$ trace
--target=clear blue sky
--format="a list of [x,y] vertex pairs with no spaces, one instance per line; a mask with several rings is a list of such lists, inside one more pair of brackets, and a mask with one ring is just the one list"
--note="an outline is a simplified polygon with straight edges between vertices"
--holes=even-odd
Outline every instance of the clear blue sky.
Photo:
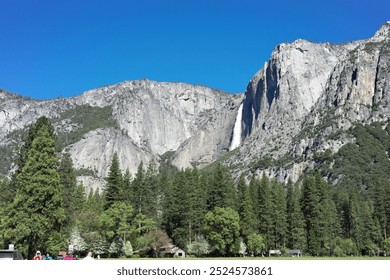
[[204,85],[230,92],[244,92],[249,80],[263,65],[276,45],[283,42],[291,42],[298,38],[319,42],[344,42],[371,37],[380,26],[390,19],[390,0],[354,1],[334,0],[312,1],[211,0],[181,1],[145,0],[106,0],[0,0],[0,88],[27,96],[41,99],[73,96],[94,88],[123,81],[144,78],[159,81],[173,81]]

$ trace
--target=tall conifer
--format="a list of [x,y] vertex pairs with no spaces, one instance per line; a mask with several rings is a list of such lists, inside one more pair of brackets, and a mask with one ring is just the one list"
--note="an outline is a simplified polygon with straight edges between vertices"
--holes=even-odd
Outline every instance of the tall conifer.
[[[58,165],[58,160],[55,149],[55,140],[52,133],[53,129],[50,124],[42,124],[37,130],[28,150],[24,151],[23,160],[23,166],[16,178],[15,184],[17,192],[10,210],[10,225],[9,238],[16,244],[23,244],[23,251],[31,258],[37,249],[44,250],[49,250],[50,237],[54,235],[61,239],[57,233],[60,232],[64,222],[65,216],[62,200],[62,189],[60,177],[57,169]],[[57,243],[62,241],[57,239]]]

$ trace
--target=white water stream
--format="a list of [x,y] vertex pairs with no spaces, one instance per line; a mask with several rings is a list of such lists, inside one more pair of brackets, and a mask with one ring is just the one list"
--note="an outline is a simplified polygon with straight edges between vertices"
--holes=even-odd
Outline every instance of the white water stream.
[[242,122],[242,115],[243,107],[243,103],[242,103],[239,108],[237,114],[235,124],[233,130],[233,135],[231,143],[229,150],[233,150],[238,147],[241,143]]

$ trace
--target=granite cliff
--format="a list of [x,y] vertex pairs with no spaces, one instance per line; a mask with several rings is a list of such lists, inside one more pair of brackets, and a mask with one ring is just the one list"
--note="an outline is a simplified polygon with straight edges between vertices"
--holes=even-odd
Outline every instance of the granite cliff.
[[146,164],[153,160],[158,163],[162,155],[168,152],[174,152],[173,163],[179,167],[200,167],[211,163],[220,157],[229,147],[232,129],[242,95],[233,95],[205,87],[178,83],[160,83],[147,80],[139,80],[125,82],[88,91],[79,96],[65,99],[61,98],[52,100],[34,100],[2,91],[0,95],[1,108],[0,113],[0,150],[2,154],[2,174],[8,173],[12,168],[11,163],[14,159],[22,132],[41,115],[49,117],[52,121],[58,136],[61,150],[69,150],[80,179],[88,186],[103,186],[114,151],[118,153],[121,168],[134,174],[141,161]]
[[275,48],[270,59],[248,84],[243,103],[241,145],[226,162],[237,172],[264,173],[281,181],[291,180],[296,181],[303,172],[315,168],[314,155],[328,150],[335,154],[343,145],[354,140],[342,133],[357,123],[368,124],[375,121],[386,123],[390,116],[389,100],[390,96],[389,84],[390,78],[390,22],[386,22],[370,39],[341,44],[323,43],[319,44],[299,39],[292,43],[282,43]]
[[178,83],[163,83],[146,80],[129,81],[88,91],[73,98],[46,100],[34,100],[0,90],[0,173],[5,174],[10,172],[20,140],[20,135],[42,114],[52,119],[58,137],[60,150],[69,150],[81,180],[89,187],[102,187],[113,153],[117,151],[122,169],[127,169],[134,174],[139,163],[158,162],[163,157],[179,168],[194,167],[203,167],[218,160],[231,167],[236,177],[242,172],[248,175],[264,173],[281,181],[297,181],[302,173],[316,168],[316,157],[322,153],[335,153],[346,144],[356,141],[346,131],[357,123],[368,124],[379,121],[386,126],[390,116],[390,23],[386,22],[371,38],[343,44],[315,43],[300,39],[290,43],[282,43],[275,48],[270,59],[251,79],[244,94],[233,95],[205,87]]

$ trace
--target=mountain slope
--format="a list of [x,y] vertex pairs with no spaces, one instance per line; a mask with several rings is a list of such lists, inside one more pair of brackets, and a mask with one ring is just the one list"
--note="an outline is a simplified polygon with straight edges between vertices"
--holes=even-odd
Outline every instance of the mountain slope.
[[[212,162],[228,149],[237,109],[242,99],[242,95],[233,95],[204,87],[178,83],[160,83],[147,80],[125,82],[88,91],[79,96],[66,99],[44,100],[33,100],[1,92],[0,129],[0,151],[4,154],[8,164],[3,164],[2,173],[9,172],[9,163],[13,161],[21,135],[28,125],[34,122],[39,116],[44,115],[52,119],[59,140],[60,150],[69,149],[74,164],[85,184],[101,186],[106,175],[114,152],[118,153],[122,170],[128,169],[134,174],[141,160],[146,164],[152,160],[157,162],[163,153],[176,151],[174,163],[179,167],[201,166]],[[199,140],[206,134],[208,138],[200,144]]]
[[249,83],[245,94],[242,127],[242,145],[226,162],[238,173],[236,166],[245,166],[246,171],[259,174],[263,172],[282,181],[290,179],[296,181],[302,172],[315,168],[314,155],[329,149],[333,153],[337,152],[342,146],[354,140],[342,133],[357,122],[368,123],[375,121],[387,122],[390,114],[388,101],[390,97],[389,87],[390,73],[389,51],[390,47],[390,23],[386,23],[370,39],[343,44],[333,45],[328,43],[318,44],[302,40],[277,46],[273,52],[271,58]]

